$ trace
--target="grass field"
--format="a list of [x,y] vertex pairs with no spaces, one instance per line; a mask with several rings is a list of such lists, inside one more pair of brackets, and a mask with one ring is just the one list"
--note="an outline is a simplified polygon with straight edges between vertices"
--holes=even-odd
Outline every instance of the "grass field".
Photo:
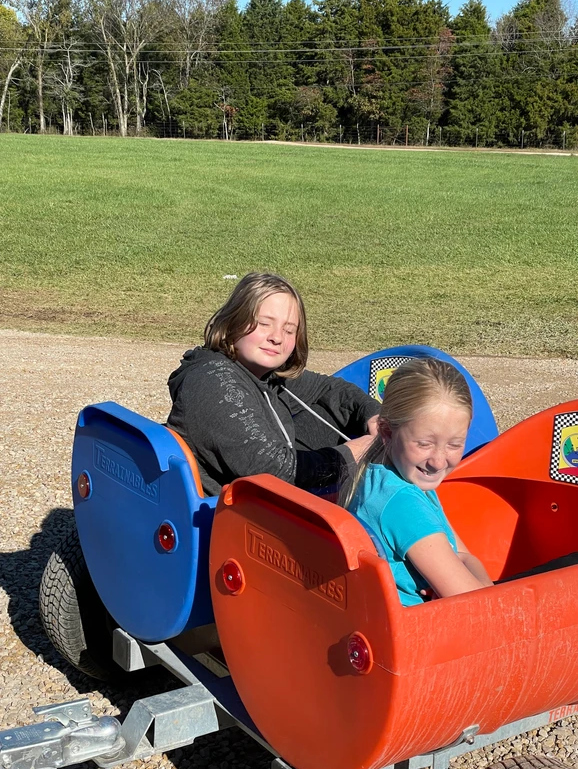
[[199,342],[206,319],[234,287],[223,275],[241,275],[250,270],[280,271],[303,292],[309,317],[312,348],[366,350],[403,343],[426,343],[457,354],[575,356],[577,352],[577,157],[475,153],[383,152],[254,144],[0,135],[0,325],[5,327]]

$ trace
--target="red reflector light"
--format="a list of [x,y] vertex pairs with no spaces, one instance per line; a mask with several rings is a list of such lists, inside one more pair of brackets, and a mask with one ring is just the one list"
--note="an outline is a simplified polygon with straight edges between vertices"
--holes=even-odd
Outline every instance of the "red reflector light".
[[84,499],[88,497],[90,493],[91,487],[90,483],[90,479],[87,473],[83,472],[78,476],[77,482],[77,486],[80,496]]
[[157,534],[159,543],[163,550],[167,552],[174,550],[176,543],[176,534],[174,529],[169,522],[165,522],[160,525]]
[[363,674],[369,673],[372,667],[373,661],[371,648],[366,638],[361,633],[353,633],[348,640],[348,654],[350,663],[357,672]]
[[243,573],[239,564],[235,560],[231,559],[224,563],[222,570],[222,576],[226,587],[229,592],[235,595],[241,593],[245,585]]

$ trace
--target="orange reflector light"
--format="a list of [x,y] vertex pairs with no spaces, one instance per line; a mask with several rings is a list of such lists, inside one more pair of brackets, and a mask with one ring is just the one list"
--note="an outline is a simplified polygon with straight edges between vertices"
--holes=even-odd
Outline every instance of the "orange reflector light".
[[241,593],[245,585],[243,573],[239,564],[234,559],[229,559],[224,564],[222,568],[222,576],[227,590],[234,595]]
[[176,543],[176,534],[172,525],[166,521],[161,524],[157,533],[159,543],[163,550],[167,552],[174,550]]
[[350,637],[348,641],[348,654],[350,663],[357,672],[363,674],[369,673],[373,664],[372,652],[369,644],[367,640],[361,633],[355,632]]
[[83,472],[78,476],[77,483],[77,487],[81,498],[85,499],[89,496],[91,489],[90,479],[87,473]]

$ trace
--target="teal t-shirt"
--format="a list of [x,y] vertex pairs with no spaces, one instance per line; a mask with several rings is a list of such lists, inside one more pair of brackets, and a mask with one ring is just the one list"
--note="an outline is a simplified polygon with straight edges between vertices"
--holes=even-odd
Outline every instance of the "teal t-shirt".
[[453,549],[457,552],[456,540],[435,491],[425,492],[401,477],[395,469],[381,464],[369,464],[347,509],[367,524],[383,544],[394,578],[402,604],[408,606],[423,603],[420,589],[425,589],[429,585],[406,557],[409,548],[423,538],[434,533],[442,532],[446,535]]

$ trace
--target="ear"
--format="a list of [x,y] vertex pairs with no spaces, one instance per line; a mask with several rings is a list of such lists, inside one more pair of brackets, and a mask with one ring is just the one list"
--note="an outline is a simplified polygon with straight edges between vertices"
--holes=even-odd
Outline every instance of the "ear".
[[385,419],[379,418],[378,425],[378,432],[384,444],[390,441],[392,436],[392,430],[389,422]]

